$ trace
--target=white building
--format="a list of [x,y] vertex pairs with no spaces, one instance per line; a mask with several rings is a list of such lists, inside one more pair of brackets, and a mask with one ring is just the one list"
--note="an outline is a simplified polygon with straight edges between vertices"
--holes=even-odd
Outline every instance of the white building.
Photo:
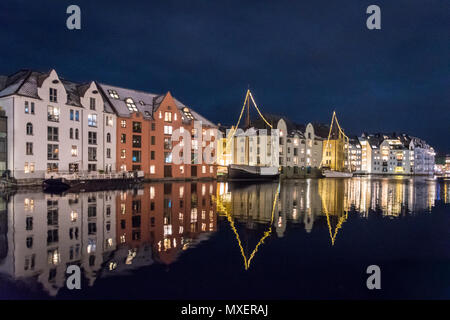
[[104,102],[94,82],[79,84],[61,79],[54,69],[47,73],[26,70],[22,70],[10,76],[1,78],[0,86],[0,107],[5,111],[7,118],[8,156],[7,165],[13,177],[20,179],[44,178],[46,172],[80,172],[105,170],[110,171],[115,171],[116,151],[115,135],[116,117],[111,107]]
[[392,134],[364,134],[358,138],[361,146],[361,173],[370,174],[391,174],[414,175],[428,175],[434,173],[434,160],[435,154],[434,149],[422,140],[405,134],[398,135]]

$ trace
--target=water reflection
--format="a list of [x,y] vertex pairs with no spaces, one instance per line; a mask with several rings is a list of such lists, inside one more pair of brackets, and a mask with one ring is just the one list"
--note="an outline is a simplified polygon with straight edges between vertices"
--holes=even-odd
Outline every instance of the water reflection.
[[[280,196],[276,204],[275,216],[272,215],[272,206],[275,201],[277,184],[262,184],[236,188],[231,191],[229,185],[221,182],[218,187],[217,210],[227,218],[234,233],[243,258],[245,270],[249,268],[249,256],[253,258],[256,250],[244,250],[242,242],[243,235],[236,230],[235,221],[242,222],[245,228],[242,233],[257,229],[257,225],[265,225],[271,232],[273,227],[278,238],[284,237],[288,223],[297,224],[303,224],[306,232],[311,232],[316,221],[325,219],[328,229],[331,246],[335,244],[338,234],[347,220],[349,212],[356,212],[363,217],[367,217],[371,213],[377,213],[386,216],[396,217],[431,210],[437,199],[449,204],[450,194],[448,183],[439,183],[435,180],[427,178],[372,178],[362,177],[349,179],[323,179],[287,180],[281,184]],[[255,248],[258,248],[267,236],[267,232],[259,231],[260,237]]]
[[211,233],[216,231],[217,223],[215,208],[212,199],[215,193],[216,183],[211,182],[199,183],[183,183],[178,183],[146,185],[143,189],[136,190],[70,194],[60,196],[40,193],[16,193],[7,200],[0,201],[0,272],[18,280],[36,279],[50,295],[56,295],[61,287],[65,286],[67,266],[75,264],[80,266],[86,279],[91,287],[97,278],[124,274],[138,268],[156,263],[171,264],[183,252],[209,237]]
[[240,253],[245,271],[250,269],[253,259],[263,251],[264,245],[269,239],[282,238],[289,232],[311,232],[315,226],[328,228],[330,246],[335,245],[348,222],[349,214],[357,214],[363,217],[376,214],[394,218],[430,210],[437,202],[450,203],[450,183],[421,178],[384,179],[354,178],[350,179],[289,180],[283,182],[233,187],[227,183],[205,182],[182,182],[147,184],[142,189],[59,195],[22,191],[8,196],[0,197],[0,274],[16,281],[26,280],[29,285],[42,286],[45,292],[54,296],[65,286],[67,265],[77,264],[82,267],[84,279],[91,287],[97,279],[133,274],[134,270],[155,264],[169,265],[178,259],[182,253],[211,237],[217,230],[218,216],[222,216],[228,233],[231,229],[235,242],[227,241],[226,245]]

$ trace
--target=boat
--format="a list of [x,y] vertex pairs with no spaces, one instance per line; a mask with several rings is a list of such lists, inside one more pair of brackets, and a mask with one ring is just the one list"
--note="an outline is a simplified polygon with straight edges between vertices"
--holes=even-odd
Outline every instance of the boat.
[[324,170],[323,169],[322,174],[327,178],[349,178],[353,176],[353,173],[349,172],[342,171]]
[[278,167],[272,166],[260,166],[240,165],[232,164],[228,166],[228,178],[231,180],[272,180],[277,179],[280,175]]
[[84,174],[72,173],[68,174],[60,173],[50,173],[46,174],[45,179],[42,184],[44,192],[51,193],[60,193],[68,191],[72,192],[95,191],[120,189],[133,187],[143,182],[144,178],[144,174],[141,170],[136,172],[106,173],[107,174],[91,173]]
[[333,135],[333,140],[335,141],[334,145],[337,150],[339,147],[342,154],[345,154],[345,146],[349,144],[349,139],[340,126],[335,111],[333,113],[328,136],[323,152],[322,160],[320,166],[322,173],[325,178],[349,178],[353,176],[350,167],[350,161],[348,161],[348,169],[344,165],[344,158],[341,158],[339,162],[337,158],[332,166],[330,158],[326,159],[328,160],[327,166],[323,166],[325,158],[325,156],[330,157],[332,152],[331,147],[330,140]]
[[258,181],[271,181],[279,178],[280,174],[278,165],[274,167],[272,159],[263,163],[253,164],[249,161],[251,148],[249,147],[250,141],[250,136],[257,135],[257,133],[251,125],[250,116],[250,101],[258,112],[260,116],[271,129],[274,127],[264,118],[256,104],[254,99],[249,89],[248,88],[242,109],[237,124],[232,129],[232,134],[226,139],[226,147],[230,140],[234,138],[241,119],[245,109],[247,110],[246,123],[243,129],[248,130],[242,137],[245,139],[245,162],[229,164],[227,167],[227,180],[234,181],[239,181],[239,184],[245,184],[245,181],[253,182]]

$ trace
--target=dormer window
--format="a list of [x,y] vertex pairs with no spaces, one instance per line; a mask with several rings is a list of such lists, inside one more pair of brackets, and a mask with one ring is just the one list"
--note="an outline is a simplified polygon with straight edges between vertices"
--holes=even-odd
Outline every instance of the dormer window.
[[57,89],[53,88],[49,88],[49,98],[50,102],[57,102]]
[[124,100],[126,101],[125,102],[130,112],[137,112],[138,110],[132,98],[128,98]]
[[107,91],[111,98],[115,99],[119,99],[119,96],[116,90],[108,89]]
[[183,107],[183,112],[188,120],[192,120],[194,119],[193,116],[190,111],[189,108],[185,107],[184,109]]
[[145,104],[141,99],[139,102],[143,107]]

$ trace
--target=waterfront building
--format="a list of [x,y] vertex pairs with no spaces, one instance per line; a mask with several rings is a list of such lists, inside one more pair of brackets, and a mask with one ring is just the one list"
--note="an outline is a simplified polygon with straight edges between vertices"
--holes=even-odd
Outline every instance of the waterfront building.
[[5,111],[0,108],[0,177],[7,169],[7,119]]
[[368,174],[397,174],[420,175],[428,175],[434,173],[434,160],[435,154],[434,149],[421,139],[404,134],[381,134],[383,133],[369,134],[365,133],[358,138],[362,148],[361,161],[361,172]]
[[[143,171],[147,178],[152,179],[171,178],[175,179],[198,178],[211,178],[216,176],[216,165],[214,160],[209,162],[202,158],[204,153],[209,149],[212,157],[216,157],[214,153],[217,134],[217,126],[177,100],[168,92],[164,95],[160,95],[103,84],[99,84],[104,97],[108,100],[118,117],[117,136],[117,171]],[[182,150],[180,157],[189,160],[182,163],[174,163],[172,151],[176,145],[184,146],[184,138],[180,137],[179,141],[173,141],[173,134],[177,129],[182,136],[185,132],[191,139],[191,146],[185,155]]]
[[108,104],[104,102],[95,83],[91,82],[81,84],[65,80],[59,77],[55,70],[45,73],[28,70],[21,70],[12,75],[2,78],[0,90],[0,105],[7,115],[7,141],[8,151],[7,168],[15,179],[43,179],[46,173],[56,172],[71,173],[77,172],[110,171],[115,167],[115,144],[107,137],[115,135],[115,114]]
[[[171,178],[178,179],[193,178],[210,178],[216,176],[215,149],[216,126],[206,119],[174,98],[170,93],[159,95],[92,82],[78,83],[60,78],[54,69],[46,73],[28,70],[21,70],[12,75],[0,77],[0,106],[5,112],[7,132],[7,161],[1,161],[3,154],[1,149],[5,144],[0,143],[0,172],[4,165],[17,180],[37,180],[50,177],[53,173],[65,174],[102,173],[134,171],[142,171],[148,179]],[[188,145],[189,149],[184,155],[182,150],[183,163],[174,163],[172,152],[177,142],[172,140],[172,134],[178,130],[193,142]],[[211,159],[204,159],[204,154],[209,154]],[[5,134],[0,133],[0,139],[5,139]],[[180,138],[180,144],[184,145],[184,138]]]
[[284,118],[280,118],[277,123],[277,127],[279,131],[280,137],[279,161],[281,169],[282,175],[286,177],[306,177],[319,175],[319,169],[322,159],[323,135],[323,130],[322,125],[309,123],[305,126],[300,124],[296,124]]
[[358,138],[356,137],[350,137],[349,142],[346,146],[346,152],[345,167],[350,169],[351,172],[360,173],[362,172],[362,147],[360,142]]
[[260,166],[272,166],[279,167],[278,149],[279,147],[278,132],[276,129],[266,128],[251,127],[245,130],[238,129],[231,140],[231,148],[233,156],[233,164],[241,165]]

